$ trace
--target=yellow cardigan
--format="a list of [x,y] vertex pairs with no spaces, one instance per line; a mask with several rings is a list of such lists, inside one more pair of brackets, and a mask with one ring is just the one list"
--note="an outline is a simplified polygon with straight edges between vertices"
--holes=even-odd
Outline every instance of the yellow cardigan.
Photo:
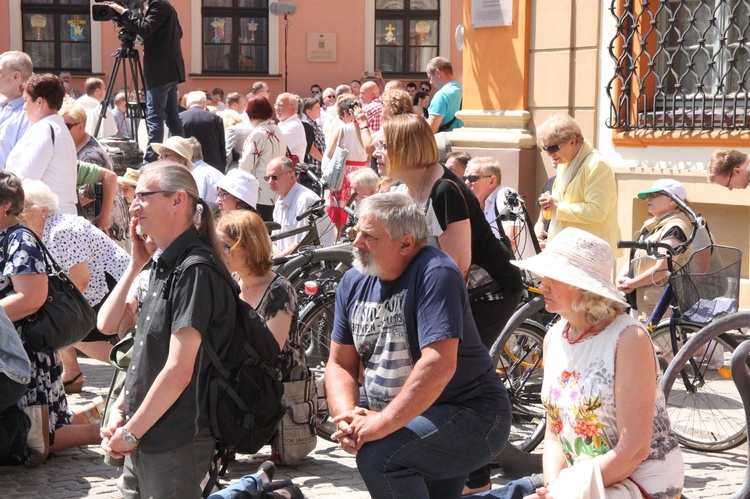
[[620,254],[616,244],[621,238],[617,218],[617,194],[614,174],[602,154],[595,150],[590,142],[585,140],[578,157],[585,159],[576,176],[563,192],[560,182],[570,164],[558,166],[557,178],[551,191],[558,201],[557,210],[553,215],[548,233],[550,239],[566,227],[576,227],[599,237],[611,244],[615,260]]

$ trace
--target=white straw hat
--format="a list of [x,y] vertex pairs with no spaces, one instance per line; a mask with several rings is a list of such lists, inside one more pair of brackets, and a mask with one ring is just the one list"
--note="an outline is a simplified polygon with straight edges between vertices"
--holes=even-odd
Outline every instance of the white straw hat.
[[216,188],[220,188],[246,203],[254,209],[256,209],[259,196],[259,181],[251,174],[237,168],[229,171],[216,185]]
[[193,152],[192,147],[188,141],[185,138],[177,136],[170,136],[167,140],[162,143],[152,143],[151,147],[157,154],[161,154],[162,149],[165,148],[173,152],[188,161],[190,165],[190,169],[192,169],[192,160]]
[[585,231],[575,228],[566,228],[548,242],[543,252],[527,259],[510,261],[516,266],[542,276],[562,282],[618,302],[624,306],[628,306],[621,292],[617,290],[612,281],[613,255],[610,245],[605,241]]

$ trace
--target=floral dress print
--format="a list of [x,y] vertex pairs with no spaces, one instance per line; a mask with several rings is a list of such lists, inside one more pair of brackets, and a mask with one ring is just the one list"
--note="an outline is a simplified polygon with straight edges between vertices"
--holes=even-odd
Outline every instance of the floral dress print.
[[257,312],[266,322],[281,312],[291,315],[292,319],[285,344],[281,351],[279,366],[283,382],[306,379],[307,373],[305,354],[301,342],[300,332],[298,326],[298,308],[296,291],[289,281],[278,274],[269,285],[257,308]]
[[[69,410],[62,380],[62,364],[57,352],[50,354],[32,351],[25,346],[31,365],[31,378],[26,393],[17,404],[22,408],[35,405],[49,405],[50,445],[54,444],[55,430],[72,422],[72,414]],[[0,234],[0,260],[3,270],[0,280],[0,299],[14,293],[11,276],[15,275],[47,273],[42,252],[35,239],[28,229],[17,227],[3,230]]]
[[[616,446],[619,438],[617,426],[617,409],[615,402],[614,382],[615,362],[618,341],[623,331],[633,324],[643,326],[625,314],[619,314],[603,332],[575,344],[570,344],[561,336],[567,322],[562,320],[550,330],[546,356],[544,360],[544,378],[542,390],[542,399],[550,421],[555,425],[559,441],[569,467],[579,462],[603,455]],[[632,473],[631,478],[655,499],[674,498],[680,494],[683,484],[683,459],[676,439],[671,430],[663,393],[659,388],[657,379],[657,390],[653,424],[653,432],[649,457]]]

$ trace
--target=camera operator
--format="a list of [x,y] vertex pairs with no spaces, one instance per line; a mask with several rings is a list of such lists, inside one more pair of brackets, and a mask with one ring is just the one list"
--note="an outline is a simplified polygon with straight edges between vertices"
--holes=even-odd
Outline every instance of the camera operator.
[[[180,43],[182,36],[182,30],[175,10],[168,0],[150,0],[143,16],[114,2],[102,2],[120,14],[120,20],[126,30],[131,29],[143,39],[144,53],[143,61],[145,82],[147,95],[147,114],[146,121],[148,128],[149,146],[144,159],[148,162],[156,161],[158,156],[149,144],[163,142],[165,121],[172,135],[184,136],[183,126],[179,117],[177,91],[178,84],[185,81],[185,68]],[[143,5],[147,0],[134,0]]]

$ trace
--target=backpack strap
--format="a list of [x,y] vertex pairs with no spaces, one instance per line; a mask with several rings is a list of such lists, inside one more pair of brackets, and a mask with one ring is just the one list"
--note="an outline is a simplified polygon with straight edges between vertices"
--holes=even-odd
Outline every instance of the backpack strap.
[[48,123],[50,130],[51,138],[53,146],[55,145],[55,134],[54,129],[50,123]]

